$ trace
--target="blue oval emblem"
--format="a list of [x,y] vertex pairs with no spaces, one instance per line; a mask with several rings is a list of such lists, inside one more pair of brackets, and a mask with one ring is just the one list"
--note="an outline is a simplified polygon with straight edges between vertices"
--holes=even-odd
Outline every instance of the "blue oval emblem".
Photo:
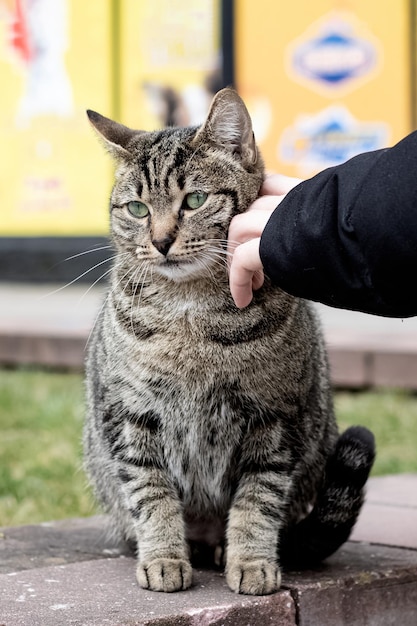
[[337,86],[354,78],[360,77],[373,69],[377,61],[375,48],[369,41],[346,34],[342,28],[339,31],[333,22],[327,31],[322,33],[319,37],[306,42],[297,47],[293,54],[292,61],[293,71],[306,78],[322,82],[330,86]]

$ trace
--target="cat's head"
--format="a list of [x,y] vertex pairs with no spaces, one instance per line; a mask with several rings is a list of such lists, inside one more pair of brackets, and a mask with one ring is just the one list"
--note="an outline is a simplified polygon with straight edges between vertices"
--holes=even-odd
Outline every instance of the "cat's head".
[[170,128],[155,132],[135,131],[89,110],[89,120],[101,136],[107,149],[117,161],[116,178],[111,198],[111,226],[113,242],[118,251],[129,256],[129,262],[137,266],[152,267],[153,272],[175,281],[183,281],[213,274],[214,268],[224,265],[228,227],[233,216],[246,210],[256,197],[263,179],[264,166],[256,147],[250,118],[244,103],[233,89],[224,89],[215,96],[206,120],[202,127]]

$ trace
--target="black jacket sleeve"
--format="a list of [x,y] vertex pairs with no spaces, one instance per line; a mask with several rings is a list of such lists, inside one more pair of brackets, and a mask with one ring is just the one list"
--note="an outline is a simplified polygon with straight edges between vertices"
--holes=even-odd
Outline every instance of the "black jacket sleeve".
[[336,307],[362,311],[392,317],[405,317],[417,315],[417,132],[414,132],[392,148],[361,154],[341,165],[330,168],[301,183],[288,194],[273,213],[262,234],[260,249],[261,259],[266,273],[272,281],[289,293]]

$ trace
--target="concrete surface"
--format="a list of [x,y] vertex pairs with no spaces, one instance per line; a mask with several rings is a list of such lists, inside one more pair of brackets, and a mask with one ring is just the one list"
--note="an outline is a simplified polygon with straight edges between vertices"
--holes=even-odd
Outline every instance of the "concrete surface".
[[[72,284],[68,287],[45,285],[0,283],[0,364],[38,364],[56,367],[83,368],[85,348],[91,328],[104,299],[104,287]],[[384,318],[317,305],[322,322],[328,347],[334,384],[343,387],[362,387],[380,385],[417,389],[417,317],[405,319]]]
[[[149,592],[138,587],[134,575],[135,561],[123,544],[114,543],[106,532],[105,516],[0,530],[0,626],[7,626],[134,626],[415,626],[417,622],[417,526],[406,519],[417,514],[417,475],[372,478],[369,483],[367,501],[352,539],[324,564],[314,570],[284,573],[282,589],[278,593],[264,597],[251,597],[235,595],[228,589],[222,572],[195,569],[193,586],[190,590],[173,594]],[[390,506],[397,514],[386,524],[383,515],[375,516],[371,509],[380,506]]]

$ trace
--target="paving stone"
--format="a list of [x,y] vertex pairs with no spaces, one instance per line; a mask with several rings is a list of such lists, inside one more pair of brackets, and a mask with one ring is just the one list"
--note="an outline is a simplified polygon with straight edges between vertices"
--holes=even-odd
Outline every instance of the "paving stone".
[[[250,597],[233,594],[229,589],[221,572],[195,569],[193,587],[185,592],[170,594],[156,593],[139,589],[135,579],[135,562],[123,544],[113,542],[106,533],[106,517],[97,517],[1,530],[0,549],[0,626],[119,626],[123,625],[156,626],[264,626],[273,625],[292,626],[415,626],[417,622],[417,550],[381,546],[363,542],[349,542],[324,564],[314,570],[284,573],[282,591],[267,597]],[[413,486],[415,477],[410,477],[409,486]],[[376,492],[381,489],[376,478]]]
[[366,503],[362,510],[361,514],[351,537],[352,540],[370,542],[384,545],[399,546],[417,550],[417,475],[413,474],[400,475],[371,478],[368,483]]
[[284,580],[285,587],[291,590],[297,609],[297,626],[417,626],[417,551],[393,548],[363,543],[349,542],[324,564],[314,571],[291,573],[287,574]]
[[413,508],[417,509],[417,474],[408,473],[410,474],[384,475],[386,476],[373,477],[368,480],[366,503],[379,504],[383,504],[408,508]]
[[417,509],[411,510],[401,509],[387,505],[374,504],[370,503],[359,519],[351,540],[358,540],[371,542],[377,544],[396,546],[410,548],[417,550]]
[[272,626],[278,623],[283,626],[293,626],[295,622],[295,608],[290,592],[285,590],[273,595],[260,598],[241,596],[232,593],[219,573],[195,570],[193,587],[185,592],[167,594],[147,591],[139,588],[135,579],[135,563],[133,558],[120,557],[115,559],[106,559],[42,568],[0,576],[1,617],[0,622],[8,626],[106,626],[137,625],[143,626]]
[[11,528],[0,528],[0,573],[6,573],[83,561],[92,560],[131,554],[125,543],[116,541],[111,536],[108,530],[107,520],[106,516],[95,516],[88,518],[73,519]]
[[135,577],[135,562],[125,544],[113,541],[107,530],[107,519],[104,515],[89,518],[69,520],[0,530],[0,626],[57,626],[70,624],[92,626],[128,624],[168,626],[218,625],[231,626],[262,626],[275,623],[277,613],[283,626],[294,625],[295,608],[289,591],[284,591],[265,598],[252,598],[235,595],[229,590],[221,573],[195,570],[193,589],[177,594],[163,594],[143,591],[138,587]]

